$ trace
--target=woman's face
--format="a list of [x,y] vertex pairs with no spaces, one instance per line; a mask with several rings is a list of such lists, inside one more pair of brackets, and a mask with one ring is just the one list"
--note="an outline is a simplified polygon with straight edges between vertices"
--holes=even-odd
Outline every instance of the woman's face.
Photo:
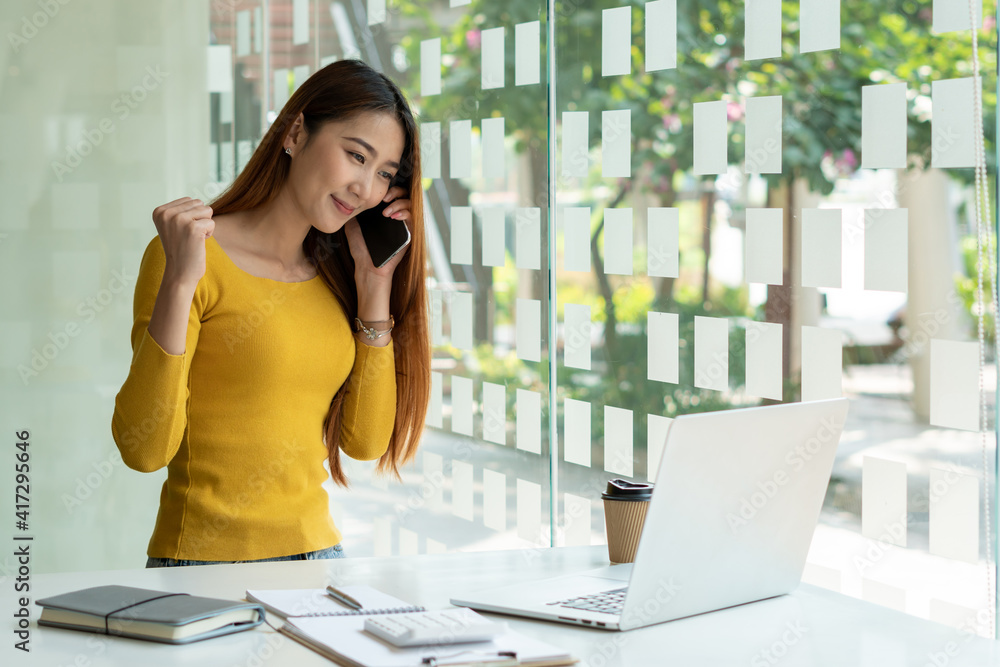
[[364,113],[345,121],[333,121],[325,123],[304,149],[300,140],[293,145],[289,186],[298,207],[313,226],[325,233],[334,233],[359,213],[375,206],[384,198],[393,179],[400,167],[405,141],[403,129],[399,121],[385,113]]

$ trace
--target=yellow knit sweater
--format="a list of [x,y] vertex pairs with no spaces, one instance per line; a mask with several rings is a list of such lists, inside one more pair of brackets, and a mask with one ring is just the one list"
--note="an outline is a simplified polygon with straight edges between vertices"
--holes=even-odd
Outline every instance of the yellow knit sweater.
[[395,419],[395,369],[392,344],[376,348],[357,341],[343,309],[320,276],[295,284],[254,276],[237,267],[212,236],[206,240],[206,273],[197,286],[191,307],[184,355],[168,354],[147,331],[164,270],[166,258],[158,235],[147,246],[140,265],[134,297],[133,356],[128,376],[116,398],[111,430],[126,466],[147,473],[168,466],[168,477],[161,490],[159,511],[147,551],[147,556],[203,560],[253,560],[329,548],[342,538],[329,513],[327,491],[321,486],[328,478],[323,422],[334,394],[345,381],[351,382],[343,406],[341,449],[350,457],[363,460],[379,458],[387,448]]

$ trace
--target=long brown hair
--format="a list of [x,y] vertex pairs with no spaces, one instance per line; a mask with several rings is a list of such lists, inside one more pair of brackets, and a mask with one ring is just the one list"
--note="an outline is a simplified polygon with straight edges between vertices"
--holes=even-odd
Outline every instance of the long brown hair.
[[[308,144],[325,122],[346,120],[362,113],[385,113],[397,119],[404,129],[405,145],[395,183],[409,189],[411,243],[392,277],[390,309],[396,323],[392,333],[396,379],[396,417],[387,451],[380,457],[376,471],[400,477],[398,467],[415,457],[426,414],[430,391],[430,351],[428,331],[425,276],[427,258],[423,220],[423,206],[418,129],[404,95],[390,79],[358,60],[342,60],[324,67],[307,79],[291,96],[246,165],[229,188],[210,204],[215,216],[251,209],[267,204],[277,196],[288,178],[290,161],[283,159],[283,142],[299,113],[303,114]],[[350,322],[357,316],[357,291],[354,275],[354,264],[344,229],[328,235],[312,227],[303,242],[303,250],[340,303]],[[333,397],[324,425],[331,476],[335,483],[346,487],[348,483],[340,461],[341,414],[344,397],[352,389],[350,376]]]

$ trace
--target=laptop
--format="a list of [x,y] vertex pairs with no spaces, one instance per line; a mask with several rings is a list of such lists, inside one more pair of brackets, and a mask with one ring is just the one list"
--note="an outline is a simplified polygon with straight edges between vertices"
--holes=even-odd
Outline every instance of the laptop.
[[634,562],[541,580],[478,591],[451,598],[452,604],[480,610],[614,630],[628,630],[787,594],[799,585],[814,531],[819,518],[848,408],[848,399],[840,398],[679,416],[670,423],[653,492]]

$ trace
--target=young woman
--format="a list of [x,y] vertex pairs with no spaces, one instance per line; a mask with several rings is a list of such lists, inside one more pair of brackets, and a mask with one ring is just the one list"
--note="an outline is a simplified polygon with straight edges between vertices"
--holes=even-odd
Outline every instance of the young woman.
[[[129,373],[116,399],[111,431],[127,466],[147,473],[167,466],[157,519],[147,550],[147,567],[269,560],[293,560],[342,557],[341,536],[329,513],[324,460],[335,483],[347,487],[339,452],[360,460],[379,459],[378,471],[392,473],[415,455],[427,408],[430,384],[421,181],[417,128],[407,103],[395,84],[363,63],[349,60],[333,63],[314,74],[293,94],[232,186],[209,206],[186,197],[158,207],[153,214],[157,232],[142,257],[134,296],[133,357]],[[411,232],[411,244],[381,268],[373,266],[356,216],[386,201],[385,215],[404,222]]]

